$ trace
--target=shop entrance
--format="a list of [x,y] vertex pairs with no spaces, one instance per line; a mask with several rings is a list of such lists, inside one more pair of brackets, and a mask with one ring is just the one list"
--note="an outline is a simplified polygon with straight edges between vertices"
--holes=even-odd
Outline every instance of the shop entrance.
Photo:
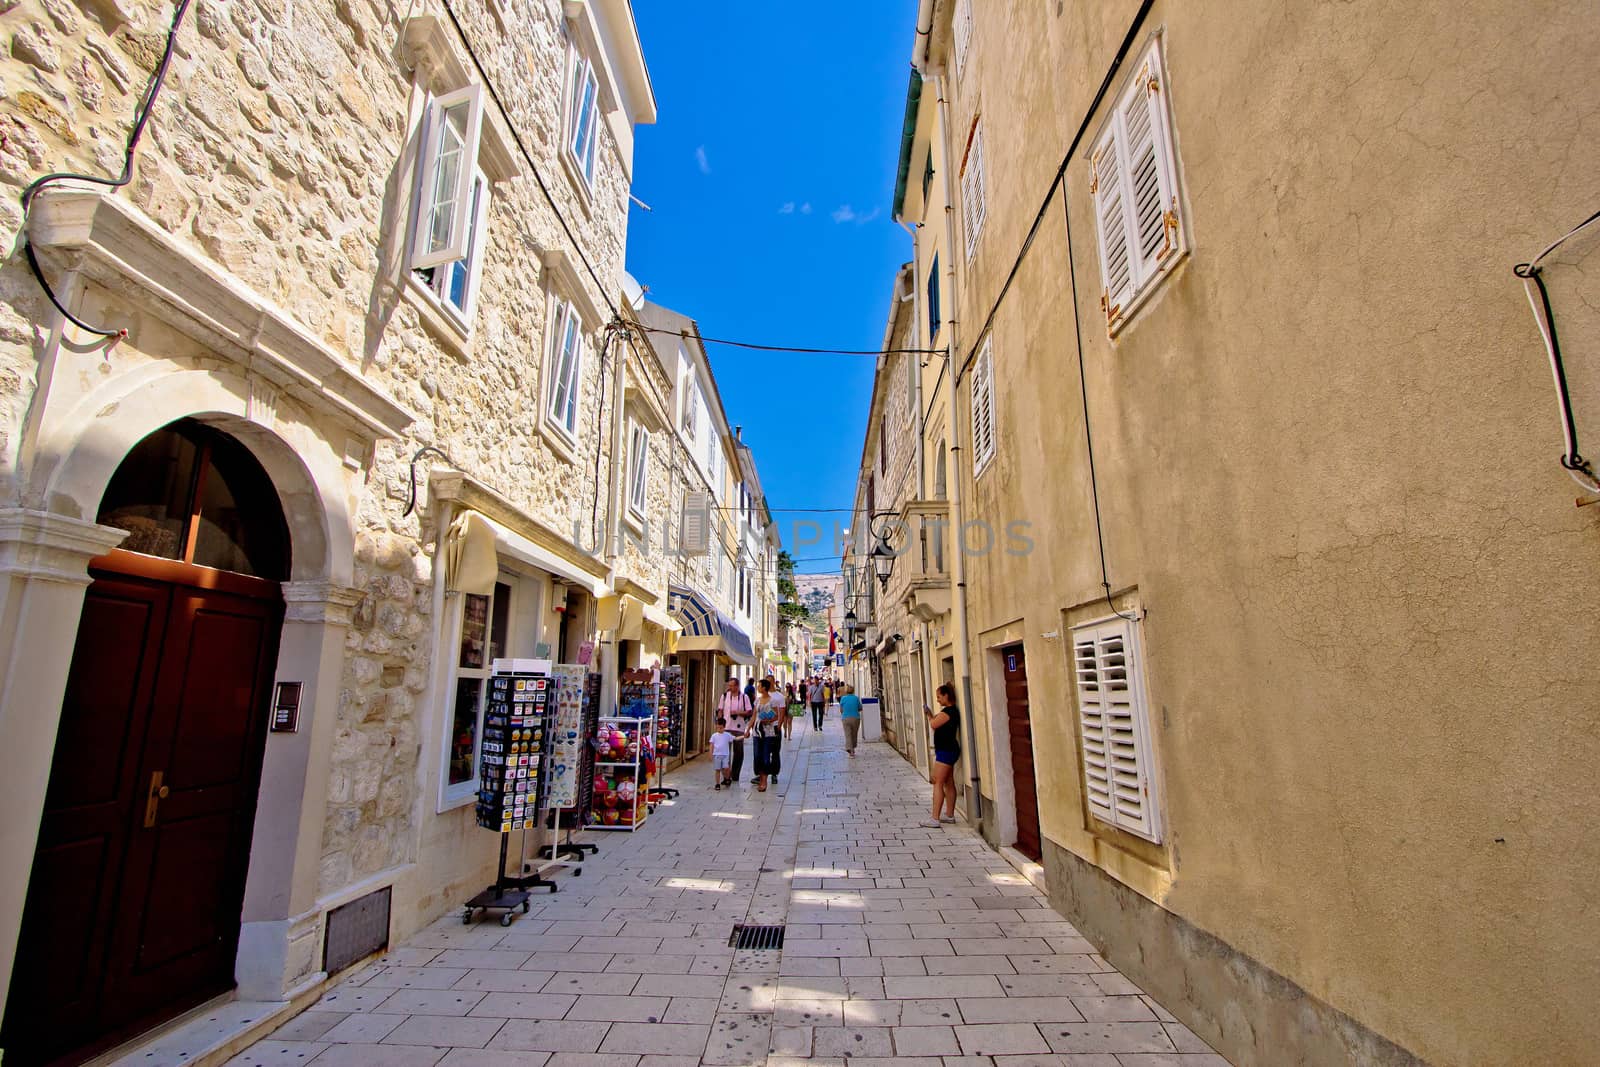
[[124,547],[94,560],[69,674],[2,1031],[7,1063],[75,1062],[233,988],[243,897],[283,611],[281,583],[289,574],[289,537],[274,485],[248,450],[231,437],[187,419],[150,435],[128,454],[106,490],[97,521],[130,531]]
[[1015,798],[1017,830],[1015,848],[1031,860],[1039,861],[1041,857],[1040,835],[1024,647],[1020,644],[1001,649],[1004,677],[1006,713]]

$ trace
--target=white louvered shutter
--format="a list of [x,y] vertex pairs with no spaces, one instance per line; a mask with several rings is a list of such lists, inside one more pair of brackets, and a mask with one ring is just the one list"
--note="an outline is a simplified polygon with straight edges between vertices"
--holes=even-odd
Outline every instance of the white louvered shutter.
[[474,220],[472,192],[482,119],[481,86],[473,85],[435,99],[429,104],[420,141],[418,194],[411,262],[413,269],[425,269],[464,259],[468,253],[468,243]]
[[985,468],[995,452],[995,426],[993,376],[992,337],[986,337],[974,369],[972,384],[972,410],[974,473],[981,472]]
[[1158,51],[1151,49],[1119,107],[1124,136],[1123,194],[1133,238],[1129,245],[1138,288],[1158,274],[1166,259],[1177,249],[1177,208],[1171,163],[1170,128],[1166,120]]
[[1113,121],[1108,127],[1092,158],[1091,186],[1094,197],[1103,285],[1102,304],[1109,326],[1120,318],[1131,300],[1135,286],[1134,263],[1130,247],[1125,201],[1121,147],[1117,122]]
[[683,501],[680,530],[680,549],[686,556],[706,556],[710,551],[711,494],[704,492],[691,492],[686,494]]
[[960,79],[970,41],[972,29],[972,11],[971,0],[959,0],[952,21],[952,28],[956,77]]
[[1105,822],[1153,842],[1160,842],[1160,825],[1153,778],[1148,717],[1137,658],[1137,643],[1132,623],[1120,619],[1074,631],[1073,648],[1086,793],[1092,814]]
[[966,237],[966,255],[970,260],[986,217],[984,171],[983,134],[981,124],[976,124],[974,130],[970,147],[962,176],[962,189],[964,230]]

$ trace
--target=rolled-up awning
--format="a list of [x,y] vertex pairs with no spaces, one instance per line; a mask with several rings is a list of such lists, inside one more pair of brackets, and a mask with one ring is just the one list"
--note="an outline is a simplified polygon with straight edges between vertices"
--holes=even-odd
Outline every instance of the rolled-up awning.
[[445,555],[448,588],[452,591],[486,593],[492,590],[499,566],[497,557],[502,555],[534,566],[584,589],[599,598],[610,592],[603,579],[586,571],[576,564],[476,511],[468,509],[462,512],[452,524],[447,536]]
[[668,610],[684,628],[677,644],[677,652],[713,651],[740,665],[756,665],[751,638],[733,621],[712,606],[705,597],[689,587],[674,584],[669,587]]
[[646,626],[658,629],[669,635],[677,634],[682,628],[682,624],[667,611],[647,603],[629,594],[619,594],[600,599],[598,609],[598,628],[602,630],[615,630],[617,640],[642,640]]

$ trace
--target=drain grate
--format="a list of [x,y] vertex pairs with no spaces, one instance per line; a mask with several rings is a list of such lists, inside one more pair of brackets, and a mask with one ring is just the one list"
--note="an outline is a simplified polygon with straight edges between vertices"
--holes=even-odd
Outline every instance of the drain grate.
[[733,928],[728,945],[737,949],[762,950],[780,950],[784,945],[785,929],[784,925],[758,925],[736,924]]

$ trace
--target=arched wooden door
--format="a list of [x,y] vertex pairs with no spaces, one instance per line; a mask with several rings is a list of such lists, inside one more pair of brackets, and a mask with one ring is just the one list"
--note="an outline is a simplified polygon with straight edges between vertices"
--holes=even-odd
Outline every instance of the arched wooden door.
[[232,988],[243,896],[282,616],[281,581],[288,575],[289,547],[286,525],[271,481],[242,444],[196,422],[182,421],[157,432],[136,446],[120,466],[101,503],[99,522],[131,531],[123,547],[95,560],[73,655],[3,1027],[7,1064],[75,1063]]

